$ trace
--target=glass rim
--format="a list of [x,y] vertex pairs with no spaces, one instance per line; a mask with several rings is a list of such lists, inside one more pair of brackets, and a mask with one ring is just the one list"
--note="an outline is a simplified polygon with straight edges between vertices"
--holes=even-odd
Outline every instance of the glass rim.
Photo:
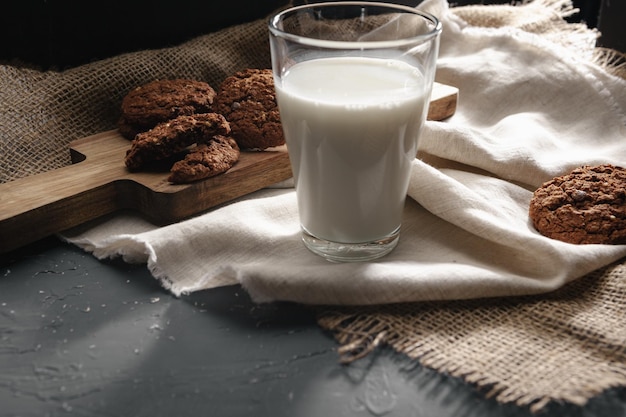
[[[419,10],[417,8],[405,5],[371,1],[330,1],[326,2],[311,3],[290,7],[279,12],[270,17],[268,25],[269,30],[273,35],[305,45],[323,47],[331,49],[371,49],[397,47],[419,43],[423,43],[435,38],[442,32],[442,24],[440,20],[430,13]],[[422,17],[433,24],[433,28],[429,31],[419,35],[403,37],[398,39],[382,41],[343,41],[327,40],[298,35],[283,30],[278,27],[278,23],[288,14],[293,14],[301,10],[324,7],[325,8],[337,7],[340,6],[349,6],[378,7],[401,12],[405,12]]]

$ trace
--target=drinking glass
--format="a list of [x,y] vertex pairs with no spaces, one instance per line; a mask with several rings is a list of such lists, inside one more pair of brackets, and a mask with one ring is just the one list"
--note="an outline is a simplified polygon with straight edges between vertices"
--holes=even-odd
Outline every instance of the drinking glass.
[[331,261],[360,261],[377,259],[392,251],[398,243],[412,160],[416,157],[418,138],[427,113],[435,71],[441,25],[436,17],[408,6],[373,2],[332,2],[298,5],[271,16],[269,23],[271,58],[278,106],[294,178],[303,243],[313,252]]

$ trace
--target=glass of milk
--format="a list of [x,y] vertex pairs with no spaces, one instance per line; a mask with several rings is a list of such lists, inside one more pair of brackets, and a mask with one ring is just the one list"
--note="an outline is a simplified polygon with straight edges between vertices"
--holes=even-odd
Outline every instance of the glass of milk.
[[278,105],[294,177],[303,242],[312,252],[332,261],[361,261],[377,259],[392,251],[398,243],[412,160],[416,157],[418,139],[426,116],[434,77],[441,25],[436,17],[407,6],[372,2],[324,2],[293,7],[278,13],[269,20],[271,56]]

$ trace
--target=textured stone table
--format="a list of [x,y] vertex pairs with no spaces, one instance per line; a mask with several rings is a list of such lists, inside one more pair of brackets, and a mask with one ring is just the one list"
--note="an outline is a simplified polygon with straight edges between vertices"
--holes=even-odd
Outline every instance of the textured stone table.
[[[130,265],[120,261],[99,261],[78,249],[51,238],[3,256],[0,266],[0,416],[299,416],[391,416],[424,417],[469,416],[532,416],[528,410],[488,400],[461,381],[430,371],[386,349],[382,349],[348,367],[339,364],[335,340],[318,327],[309,308],[291,304],[254,305],[242,288],[236,286],[204,291],[177,299],[163,290],[143,265]],[[551,405],[541,416],[626,416],[626,390],[620,389],[605,393],[582,408],[569,405]]]

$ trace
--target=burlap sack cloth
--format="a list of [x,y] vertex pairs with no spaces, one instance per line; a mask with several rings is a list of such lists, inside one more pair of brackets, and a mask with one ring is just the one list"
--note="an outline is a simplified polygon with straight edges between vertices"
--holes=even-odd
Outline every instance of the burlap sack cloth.
[[[318,307],[320,325],[336,334],[342,360],[349,362],[385,344],[429,367],[464,379],[484,389],[487,394],[502,402],[512,402],[539,410],[552,401],[565,401],[581,404],[608,387],[626,385],[626,330],[623,325],[625,316],[623,306],[626,300],[626,265],[620,263],[595,272],[548,295],[500,299],[413,303],[366,307]],[[244,67],[269,67],[266,22],[262,20],[201,37],[175,48],[127,54],[62,72],[43,72],[6,65],[0,66],[0,132],[2,143],[0,158],[0,182],[6,181],[60,167],[69,163],[67,145],[71,140],[114,128],[118,117],[120,100],[133,87],[156,78],[184,77],[202,79],[217,86],[223,78]],[[582,25],[566,24],[562,19],[575,11],[566,0],[536,0],[523,6],[473,6],[453,9],[452,13],[470,25],[488,27],[510,26],[541,35],[549,41],[571,49],[605,66],[606,71],[623,75],[624,66],[619,54],[589,48],[597,35]]]

